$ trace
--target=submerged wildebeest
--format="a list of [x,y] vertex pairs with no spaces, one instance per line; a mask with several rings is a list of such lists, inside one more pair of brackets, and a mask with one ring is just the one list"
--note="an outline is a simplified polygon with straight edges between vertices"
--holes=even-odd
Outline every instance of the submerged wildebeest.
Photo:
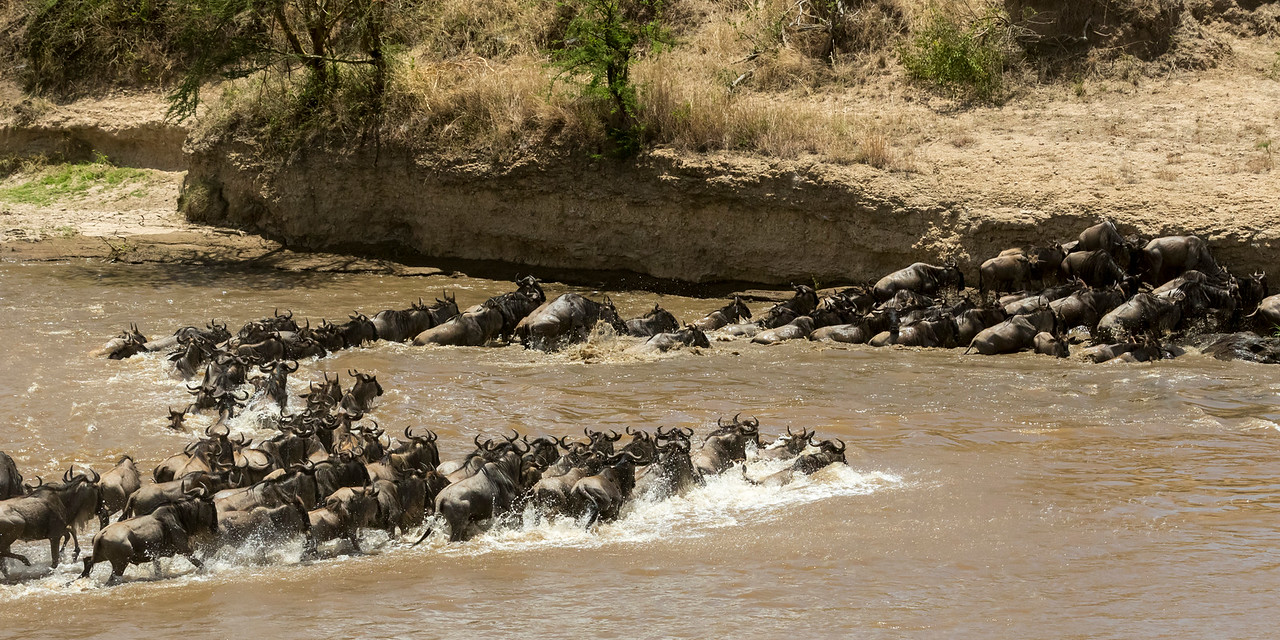
[[724,307],[711,313],[692,324],[698,329],[705,332],[716,330],[730,324],[736,323],[743,319],[748,319],[752,318],[752,313],[740,297],[735,296],[731,302]]
[[678,329],[680,325],[675,316],[655,303],[654,308],[643,316],[625,321],[627,335],[635,337],[651,337],[659,333],[672,332]]

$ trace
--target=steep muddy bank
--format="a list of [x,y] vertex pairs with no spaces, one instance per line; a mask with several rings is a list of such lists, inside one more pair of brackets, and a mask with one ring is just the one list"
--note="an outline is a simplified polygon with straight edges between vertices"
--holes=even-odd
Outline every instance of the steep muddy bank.
[[1096,198],[1091,207],[1072,200],[1025,208],[983,207],[959,193],[932,190],[926,178],[870,168],[718,155],[688,157],[659,149],[633,162],[571,158],[542,159],[501,166],[482,162],[450,163],[388,147],[306,151],[283,163],[267,161],[251,143],[235,142],[193,144],[180,207],[192,222],[232,226],[263,234],[295,248],[402,254],[418,257],[496,261],[550,269],[620,270],[689,282],[742,281],[765,283],[862,281],[918,260],[955,259],[973,271],[977,262],[1013,245],[1069,239],[1104,215],[1115,219],[1123,231],[1149,236],[1192,232],[1209,238],[1216,255],[1237,272],[1265,269],[1274,263],[1280,243],[1276,214],[1202,209],[1198,203]]

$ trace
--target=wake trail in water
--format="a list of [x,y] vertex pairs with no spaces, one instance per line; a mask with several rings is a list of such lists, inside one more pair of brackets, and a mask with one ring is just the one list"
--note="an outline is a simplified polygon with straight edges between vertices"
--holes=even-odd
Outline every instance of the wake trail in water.
[[[508,554],[555,548],[589,550],[618,545],[631,545],[697,539],[721,529],[785,519],[795,508],[828,500],[855,497],[907,486],[902,477],[885,471],[856,469],[837,463],[779,488],[754,485],[744,479],[739,465],[680,496],[658,501],[637,498],[624,507],[618,519],[586,530],[584,518],[535,518],[530,508],[519,518],[509,516],[488,530],[463,543],[448,543],[438,520],[431,516],[423,527],[395,539],[380,531],[361,529],[361,547],[369,554],[414,557],[438,554],[450,557],[479,557],[491,554]],[[329,564],[359,560],[358,556],[334,555],[347,552],[343,542],[321,544],[322,560],[306,561],[303,556],[301,539],[275,542],[257,540],[218,549],[205,562],[205,570],[196,572],[184,558],[163,559],[158,577],[150,565],[130,566],[124,576],[125,583],[152,583],[178,586],[191,581],[229,580],[270,567]],[[34,560],[30,569],[10,560],[11,579],[0,585],[0,603],[38,596],[76,593],[104,588],[107,569],[100,566],[89,579],[78,579],[82,564],[65,562],[50,572],[46,545],[23,543],[14,547]],[[748,474],[758,478],[786,467],[790,461],[748,462]],[[427,526],[436,529],[420,546],[410,547]],[[91,554],[92,536],[85,534],[80,539],[85,552]]]

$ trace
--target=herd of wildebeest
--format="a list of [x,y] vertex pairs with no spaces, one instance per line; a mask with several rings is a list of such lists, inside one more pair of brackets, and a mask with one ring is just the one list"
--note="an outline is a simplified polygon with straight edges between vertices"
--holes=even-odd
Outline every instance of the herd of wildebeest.
[[[695,448],[692,429],[626,430],[631,441],[617,446],[622,434],[584,429],[583,438],[519,435],[473,440],[474,450],[458,460],[440,461],[435,432],[405,428],[400,442],[365,417],[383,391],[375,375],[350,370],[351,387],[343,392],[338,375],[312,383],[291,412],[287,377],[298,370],[298,360],[381,340],[463,346],[521,343],[527,348],[553,350],[584,340],[602,325],[645,340],[627,351],[655,353],[683,347],[710,348],[711,338],[772,344],[794,339],[955,349],[987,355],[1027,351],[1101,362],[1109,360],[1147,361],[1177,356],[1191,342],[1217,357],[1280,363],[1280,341],[1269,335],[1280,322],[1280,296],[1269,296],[1265,273],[1236,277],[1215,260],[1203,238],[1176,235],[1148,240],[1123,236],[1105,220],[1066,244],[1010,249],[978,265],[978,289],[968,289],[958,266],[917,263],[866,285],[821,292],[797,285],[793,296],[754,316],[741,297],[687,325],[658,306],[644,316],[624,321],[607,296],[601,303],[571,292],[548,301],[536,278],[517,278],[516,289],[462,311],[447,293],[434,304],[351,316],[343,323],[298,323],[288,311],[248,322],[233,335],[223,323],[184,327],[163,339],[149,340],[134,326],[102,347],[100,354],[117,360],[146,352],[168,352],[173,375],[189,380],[193,402],[182,410],[169,409],[169,427],[183,431],[188,414],[210,412],[218,417],[202,436],[152,470],[153,483],[144,486],[131,456],[104,473],[68,470],[60,483],[24,483],[12,459],[0,452],[0,571],[7,557],[28,562],[10,549],[17,540],[48,540],[54,567],[68,539],[80,551],[75,532],[97,516],[100,528],[84,561],[84,576],[99,562],[111,563],[113,581],[130,565],[182,554],[198,566],[197,545],[232,544],[257,537],[300,536],[309,555],[322,543],[344,539],[358,552],[360,529],[376,527],[401,536],[428,521],[425,534],[446,529],[451,541],[465,540],[481,525],[517,521],[524,516],[585,518],[588,527],[614,518],[633,495],[664,500],[737,466],[752,457],[790,461],[781,472],[752,482],[778,485],[845,460],[843,442],[802,430],[762,444],[757,420],[721,421]],[[247,408],[275,435],[255,441],[232,435],[226,421]]]
[[[49,541],[52,567],[57,567],[67,542],[74,543],[73,562],[82,553],[76,533],[96,518],[100,526],[84,559],[83,579],[98,562],[112,565],[111,582],[118,580],[128,566],[180,555],[196,566],[223,545],[302,539],[305,557],[317,556],[319,544],[337,541],[360,553],[359,531],[372,527],[400,537],[435,516],[415,545],[439,528],[447,530],[450,542],[466,540],[480,527],[511,526],[528,517],[585,519],[586,528],[617,518],[624,504],[635,498],[657,501],[680,495],[735,466],[751,484],[781,486],[833,464],[846,464],[843,440],[816,440],[813,431],[787,432],[770,443],[762,443],[757,419],[722,421],[694,449],[692,428],[658,428],[654,431],[625,429],[629,441],[622,445],[620,432],[584,429],[581,437],[512,434],[494,438],[473,437],[474,450],[457,459],[441,461],[434,431],[405,427],[402,441],[388,436],[373,419],[362,423],[382,389],[375,376],[354,372],[354,384],[344,393],[337,376],[309,386],[303,410],[274,419],[275,436],[254,442],[233,434],[223,421],[206,427],[204,435],[155,467],[146,485],[134,459],[125,455],[106,473],[68,469],[60,482],[24,481],[12,458],[0,451],[0,568],[7,578],[6,557],[31,565],[27,557],[11,551],[14,541]],[[784,468],[762,478],[750,478],[745,465],[747,458],[784,461]],[[183,413],[170,412],[180,428]]]

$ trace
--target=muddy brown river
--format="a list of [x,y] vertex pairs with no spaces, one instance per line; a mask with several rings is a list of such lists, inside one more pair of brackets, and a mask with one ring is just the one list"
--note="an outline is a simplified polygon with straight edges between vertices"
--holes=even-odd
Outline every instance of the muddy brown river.
[[[712,348],[637,359],[622,352],[635,341],[600,336],[554,355],[504,348],[421,348],[385,343],[303,363],[292,386],[352,367],[376,372],[387,392],[371,415],[391,433],[414,424],[438,431],[445,459],[465,451],[475,433],[575,434],[590,428],[690,426],[703,435],[719,416],[757,415],[767,436],[802,425],[849,441],[849,462],[782,488],[755,487],[730,474],[666,503],[633,503],[618,520],[589,533],[571,521],[494,531],[452,546],[436,535],[417,548],[378,532],[365,535],[366,554],[300,562],[301,545],[224,547],[200,573],[183,559],[129,569],[120,586],[107,587],[105,567],[78,581],[79,562],[49,570],[47,544],[15,544],[34,561],[0,585],[0,638],[187,637],[328,638],[616,637],[1099,638],[1271,637],[1280,618],[1274,605],[1280,578],[1280,368],[1195,356],[1160,363],[1090,365],[1028,354],[985,358],[955,351],[713,341]],[[132,321],[153,337],[214,317],[235,326],[279,307],[312,318],[343,319],[354,308],[371,313],[451,290],[464,308],[512,287],[507,283],[464,278],[410,278],[75,264],[0,265],[0,442],[26,476],[58,477],[72,463],[106,471],[121,453],[132,453],[146,472],[189,440],[164,428],[165,407],[185,405],[191,397],[166,372],[163,353],[110,362],[87,354]],[[637,316],[656,302],[691,321],[724,301],[610,291],[624,316]],[[232,421],[234,432],[263,436],[251,414]],[[550,283],[549,298],[568,289]]]

